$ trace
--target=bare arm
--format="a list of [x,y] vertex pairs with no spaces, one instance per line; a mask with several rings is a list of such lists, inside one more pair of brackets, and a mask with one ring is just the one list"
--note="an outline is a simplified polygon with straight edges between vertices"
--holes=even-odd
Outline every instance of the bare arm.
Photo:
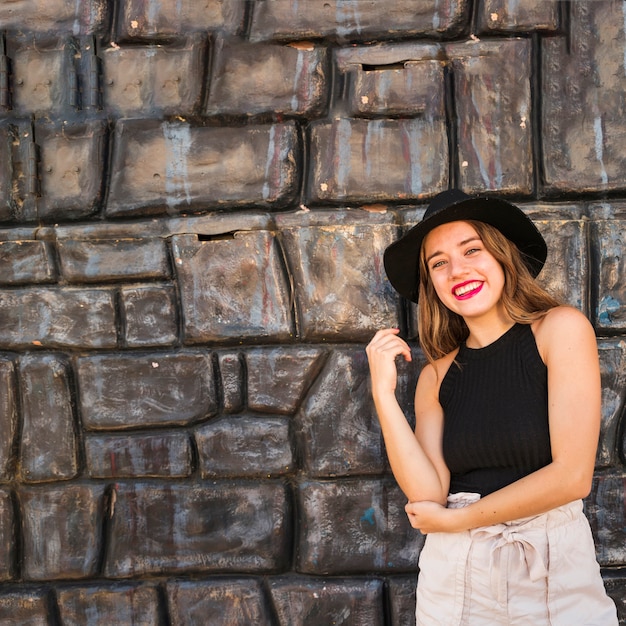
[[411,361],[410,347],[397,335],[397,329],[386,329],[377,332],[367,348],[372,384],[372,394],[379,419],[391,467],[397,482],[409,500],[428,500],[441,503],[446,503],[449,478],[441,453],[441,438],[443,419],[438,403],[433,404],[433,386],[437,380],[432,366],[427,366],[420,376],[416,391],[416,433],[413,432],[396,398],[397,372],[395,359],[399,356]]
[[596,339],[591,325],[581,313],[569,307],[559,307],[549,312],[534,328],[538,347],[548,368],[548,402],[552,460],[550,464],[462,509],[448,510],[431,503],[408,504],[407,509],[412,525],[424,532],[447,531],[451,532],[508,521],[542,513],[588,495],[592,482],[601,418],[601,384]]

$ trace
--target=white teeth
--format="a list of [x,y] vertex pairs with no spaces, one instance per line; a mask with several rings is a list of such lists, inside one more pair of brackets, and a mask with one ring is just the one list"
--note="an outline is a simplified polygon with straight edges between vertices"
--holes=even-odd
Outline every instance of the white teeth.
[[461,296],[465,294],[478,288],[482,284],[478,281],[475,281],[468,283],[455,290],[455,296]]

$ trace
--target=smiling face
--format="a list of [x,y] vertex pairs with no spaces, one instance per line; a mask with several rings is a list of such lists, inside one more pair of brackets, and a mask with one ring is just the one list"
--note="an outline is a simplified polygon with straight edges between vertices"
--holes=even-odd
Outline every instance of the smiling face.
[[438,297],[447,308],[460,315],[467,321],[492,315],[502,319],[504,311],[501,299],[505,278],[502,266],[487,249],[476,230],[469,222],[455,221],[434,228],[426,237],[423,244],[428,274]]

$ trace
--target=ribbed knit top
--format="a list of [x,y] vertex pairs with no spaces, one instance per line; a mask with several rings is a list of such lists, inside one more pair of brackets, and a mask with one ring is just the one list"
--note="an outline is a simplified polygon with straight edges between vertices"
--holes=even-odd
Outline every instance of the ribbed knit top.
[[439,399],[444,411],[443,454],[451,475],[450,493],[471,492],[487,495],[550,463],[552,461],[548,420],[547,369],[540,356],[530,324],[516,324],[498,339],[484,348],[472,349],[462,343],[455,361],[447,371],[440,388]]

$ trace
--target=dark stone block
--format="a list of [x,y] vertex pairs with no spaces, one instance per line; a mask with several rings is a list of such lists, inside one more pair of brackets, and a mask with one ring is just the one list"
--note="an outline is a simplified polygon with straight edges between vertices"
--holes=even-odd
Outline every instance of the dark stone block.
[[226,413],[237,413],[243,410],[245,403],[244,396],[244,387],[245,371],[244,358],[242,354],[235,352],[218,352],[217,356],[218,360],[221,383],[223,410]]
[[415,626],[416,622],[415,612],[416,608],[416,594],[417,576],[411,576],[401,577],[392,577],[387,580],[387,589],[391,618],[391,624],[395,624],[405,626]]
[[184,432],[155,433],[153,434],[111,435],[100,435],[86,434],[84,441],[88,475],[93,478],[156,477],[186,477],[192,473],[192,455],[190,437]]
[[294,279],[296,307],[299,323],[300,333],[304,341],[322,341],[326,339],[364,342],[369,340],[379,328],[397,326],[400,313],[398,298],[386,277],[382,263],[383,251],[397,237],[398,227],[390,224],[318,226],[286,228],[282,229],[282,238]]
[[416,201],[422,197],[442,191],[448,186],[448,143],[445,121],[418,118],[394,120],[390,119],[372,120],[342,118],[329,122],[315,122],[310,125],[311,160],[307,198],[308,203],[364,203],[398,201]]
[[626,399],[626,344],[618,339],[605,339],[598,342],[602,381],[602,418],[600,436],[596,462],[596,467],[607,467],[619,464],[619,452],[622,452],[622,459],[626,459],[626,438],[620,441],[621,415]]
[[185,343],[223,342],[228,340],[289,341],[293,336],[289,285],[275,235],[266,231],[236,232],[233,237],[202,242],[194,235],[172,237],[175,266],[181,292]]
[[134,46],[120,47],[116,45],[105,49],[100,52],[103,62],[104,106],[107,111],[119,117],[153,117],[171,115],[185,116],[199,113],[205,69],[204,65],[206,42],[205,37],[198,35],[175,45],[157,46]]
[[110,534],[104,575],[110,577],[122,577],[191,571],[200,572],[218,572],[263,573],[283,570],[289,563],[291,507],[285,486],[275,480],[258,483],[215,482],[211,484],[149,483],[116,484],[116,502],[110,525]]
[[623,52],[626,38],[622,3],[610,2],[573,2],[567,4],[568,15],[567,36],[541,38],[541,79],[540,92],[542,96],[541,116],[542,166],[546,189],[555,194],[564,193],[604,192],[624,189],[626,185],[626,154],[623,149],[623,138],[626,131],[626,104],[623,96],[626,86]]
[[323,353],[321,349],[304,345],[294,347],[251,349],[246,353],[248,408],[253,411],[291,415],[296,411],[323,364]]
[[478,31],[487,35],[497,32],[509,32],[525,33],[537,31],[553,33],[558,31],[560,22],[559,17],[559,0],[527,0],[523,2],[510,3],[505,0],[483,0],[477,13],[478,23]]
[[105,166],[108,132],[106,120],[95,120],[90,122],[81,123],[57,122],[37,122],[35,128],[37,143],[40,148],[40,161],[41,195],[37,204],[39,218],[48,221],[62,219],[78,219],[90,216],[100,210],[103,196],[103,171]]
[[26,355],[21,358],[19,366],[21,407],[23,424],[20,442],[20,471],[22,480],[26,482],[41,482],[74,478],[78,472],[77,444],[75,436],[76,427],[73,412],[72,393],[70,383],[70,373],[65,359],[54,355]]
[[626,545],[624,541],[624,530],[626,526],[625,487],[625,478],[622,474],[612,475],[595,475],[591,492],[585,501],[585,511],[590,521],[595,540],[597,557],[601,566],[623,566],[626,562]]
[[113,290],[97,288],[34,288],[28,288],[0,291],[0,347],[31,349],[34,345],[49,348],[114,348],[117,343],[116,321]]
[[349,69],[350,87],[349,102],[352,115],[366,117],[383,115],[387,117],[399,116],[410,117],[421,115],[431,119],[443,119],[445,115],[444,90],[444,63],[440,60],[408,60],[399,64],[364,66],[360,64]]
[[210,91],[205,113],[209,115],[241,115],[248,116],[263,113],[291,116],[317,117],[324,111],[329,90],[329,67],[326,48],[309,43],[300,43],[296,45],[249,45],[238,42],[232,45],[221,39],[216,42],[210,85]]
[[[8,491],[0,488],[0,581],[9,581],[15,576],[16,554],[16,549],[18,538],[16,532],[17,520],[14,519],[14,508],[12,494]],[[2,619],[2,597],[0,594],[0,623]]]
[[26,626],[49,626],[50,624],[48,617],[48,600],[46,591],[39,588],[35,589],[23,588],[10,588],[0,593],[0,622],[7,625],[19,624]]
[[229,416],[210,423],[196,430],[195,436],[197,444],[201,474],[203,478],[224,477],[253,477],[266,478],[279,476],[291,472],[294,465],[294,457],[289,436],[289,422],[287,418],[279,418],[244,416]]
[[56,30],[63,32],[70,32],[76,35],[84,35],[104,31],[108,24],[110,7],[109,0],[88,0],[80,3],[64,0],[48,0],[44,2],[20,1],[16,2],[0,3],[0,23],[3,29],[23,28],[26,22],[30,31],[47,34]]
[[169,278],[170,270],[165,242],[158,238],[143,239],[135,238],[125,238],[112,240],[59,240],[57,244],[63,278],[71,283],[79,283],[102,282],[118,280],[151,279]]
[[164,345],[171,345],[177,342],[178,336],[178,319],[176,294],[173,286],[169,285],[141,285],[120,288],[120,302],[124,323],[124,338],[128,347],[142,347]]
[[589,301],[588,296],[589,274],[589,256],[587,252],[587,225],[585,220],[534,220],[536,225],[546,240],[548,247],[548,257],[545,266],[538,278],[538,282],[559,300],[576,308],[589,316]]
[[530,68],[530,41],[526,39],[513,39],[494,42],[472,42],[446,46],[446,51],[452,62],[458,134],[459,186],[469,193],[491,190],[501,193],[532,194],[533,188],[532,116]]
[[129,585],[125,584],[111,585],[74,586],[57,589],[57,600],[63,626],[83,626],[107,623],[113,625],[117,624],[155,626],[160,624],[158,593],[155,586],[148,584]]
[[308,574],[332,574],[384,572],[400,573],[416,570],[418,554],[423,542],[423,535],[411,528],[404,510],[407,500],[392,479],[361,479],[352,481],[305,482],[300,485],[297,497],[301,518],[296,571]]
[[626,220],[612,219],[610,220],[595,220],[590,222],[591,252],[595,279],[591,285],[592,310],[594,317],[594,323],[598,331],[622,332],[626,331],[626,261],[624,253],[626,226]]
[[104,485],[72,484],[56,486],[36,487],[22,487],[19,491],[22,513],[23,541],[23,577],[30,580],[79,579],[97,575],[104,510]]
[[294,123],[237,127],[193,127],[185,123],[144,119],[118,121],[115,130],[110,182],[106,213],[110,217],[203,211],[209,208],[229,208],[254,205],[270,208],[283,208],[295,200],[300,173],[299,132]]
[[382,580],[360,579],[279,578],[270,582],[271,595],[280,625],[313,624],[340,624],[344,626],[383,626],[385,623],[383,603],[383,584]]
[[187,353],[120,354],[79,357],[77,361],[77,372],[79,387],[79,403],[84,426],[88,429],[117,429],[160,426],[185,425],[213,415],[217,409],[212,361],[209,354],[187,352]]
[[18,412],[16,386],[15,365],[11,358],[0,357],[0,432],[4,433],[0,441],[0,480],[8,480],[12,475],[16,461],[13,455],[16,436],[18,432]]
[[47,242],[29,240],[7,241],[0,242],[0,285],[16,285],[32,283],[46,283],[55,282],[57,278],[57,272],[51,244]]
[[156,5],[148,5],[142,0],[120,0],[117,15],[116,29],[119,40],[169,40],[184,33],[199,31],[222,31],[233,34],[239,32],[243,27],[244,13],[246,0],[206,0],[202,3],[195,0],[178,0],[174,2],[162,2]]
[[259,580],[251,579],[215,579],[167,582],[167,595],[171,626],[205,626],[211,624],[224,624],[230,626],[272,626],[267,600],[263,589]]
[[626,625],[626,579],[622,576],[613,574],[610,572],[604,575],[604,579],[605,587],[609,596],[613,599],[616,605],[620,626]]
[[300,40],[310,38],[335,38],[342,43],[346,41],[403,38],[414,36],[436,37],[441,35],[452,36],[458,33],[469,18],[469,4],[467,0],[441,2],[436,5],[429,3],[417,3],[413,0],[396,0],[392,3],[366,2],[353,2],[347,3],[343,0],[307,0],[304,4],[298,0],[263,0],[255,3],[250,36],[253,41],[270,39],[283,40]]

